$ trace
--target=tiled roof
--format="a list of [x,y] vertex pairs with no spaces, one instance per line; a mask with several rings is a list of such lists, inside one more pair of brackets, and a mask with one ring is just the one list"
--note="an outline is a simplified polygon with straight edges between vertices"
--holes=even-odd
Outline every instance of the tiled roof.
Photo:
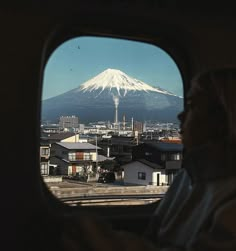
[[47,138],[42,138],[41,136],[40,141],[40,146],[49,146],[49,142],[48,142]]
[[137,161],[150,167],[154,169],[163,169],[163,167],[155,163],[148,161],[145,159],[138,159]]
[[[74,150],[79,150],[77,149],[84,150],[96,150],[96,146],[89,143],[82,143],[76,142],[78,143],[68,142],[58,142],[54,144],[57,144],[67,149]],[[97,149],[102,149],[99,147],[97,147]]]
[[153,143],[149,142],[151,143],[145,143],[146,145],[159,150],[162,151],[170,152],[173,151],[173,152],[176,151],[181,152],[183,149],[183,144],[178,143],[174,143],[158,142]]
[[102,138],[101,142],[110,142],[111,144],[115,144],[130,145],[136,145],[137,142],[136,141],[134,138],[135,137],[125,137],[119,136],[121,137],[114,137],[114,136],[110,138]]
[[60,133],[52,134],[47,138],[50,140],[58,140],[58,141],[71,137],[75,135],[75,133],[71,132],[66,132],[64,133]]
[[127,166],[131,164],[136,164],[134,163],[139,162],[153,169],[163,169],[163,167],[155,163],[148,161],[144,159],[140,159],[133,161],[123,165],[121,166],[123,167]]

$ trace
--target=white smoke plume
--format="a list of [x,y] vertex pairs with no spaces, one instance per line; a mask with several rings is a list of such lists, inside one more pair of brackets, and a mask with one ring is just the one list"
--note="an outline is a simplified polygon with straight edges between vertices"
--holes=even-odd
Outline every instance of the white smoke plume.
[[114,95],[113,95],[113,99],[115,107],[116,108],[118,108],[119,102],[119,97]]
[[117,127],[118,124],[118,112],[119,98],[118,96],[113,95],[113,99],[115,107],[115,117],[114,122]]

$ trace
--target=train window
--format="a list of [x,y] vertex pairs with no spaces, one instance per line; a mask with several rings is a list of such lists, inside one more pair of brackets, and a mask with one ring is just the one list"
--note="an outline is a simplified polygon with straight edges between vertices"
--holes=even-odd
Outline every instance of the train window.
[[[72,205],[86,205],[103,203],[114,195],[114,199],[109,204],[118,204],[141,203],[149,203],[148,199],[139,199],[138,195],[149,194],[152,202],[152,194],[163,194],[167,190],[174,172],[180,167],[181,158],[163,158],[163,156],[180,156],[182,149],[177,114],[183,109],[183,85],[180,72],[174,60],[163,49],[151,44],[128,40],[100,37],[78,37],[69,40],[60,45],[51,55],[45,67],[44,73],[41,112],[41,138],[40,148],[41,174],[48,187],[59,199]],[[129,199],[122,199],[122,195],[130,195]]]

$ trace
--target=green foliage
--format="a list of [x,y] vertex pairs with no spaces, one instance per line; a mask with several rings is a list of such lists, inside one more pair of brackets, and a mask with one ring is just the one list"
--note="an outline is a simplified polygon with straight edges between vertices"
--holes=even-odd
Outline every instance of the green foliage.
[[112,171],[113,171],[114,167],[115,167],[116,161],[112,160],[106,160],[101,164],[101,168],[105,170]]

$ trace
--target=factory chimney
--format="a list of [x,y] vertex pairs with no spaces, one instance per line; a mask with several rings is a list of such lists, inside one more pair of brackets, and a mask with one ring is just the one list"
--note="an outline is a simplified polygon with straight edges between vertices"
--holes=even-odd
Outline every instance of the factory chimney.
[[125,123],[126,117],[125,119],[125,114],[123,114],[123,129],[125,132],[125,125],[126,121]]

